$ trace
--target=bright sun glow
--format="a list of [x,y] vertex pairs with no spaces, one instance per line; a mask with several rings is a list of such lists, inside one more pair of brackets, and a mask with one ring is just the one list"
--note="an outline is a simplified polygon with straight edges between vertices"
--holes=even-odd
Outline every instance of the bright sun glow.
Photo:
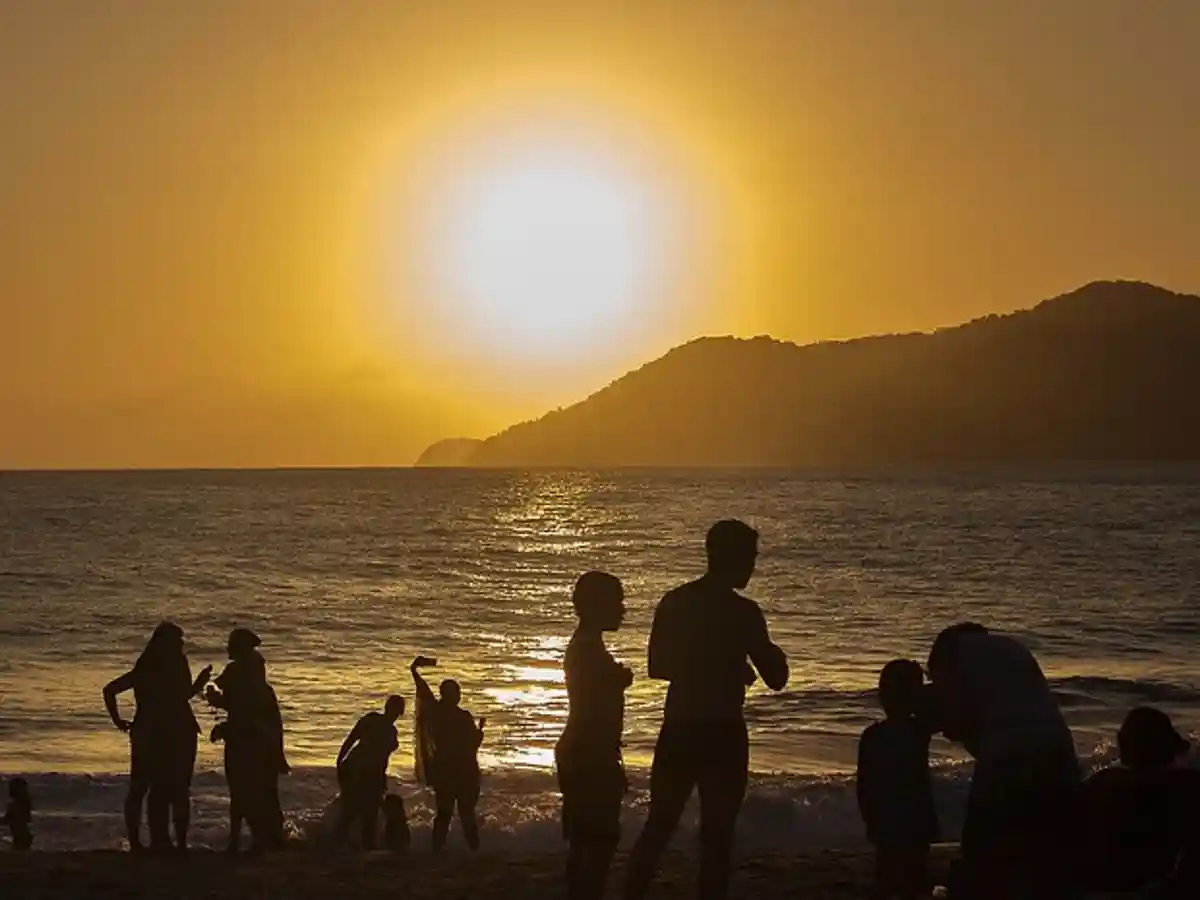
[[670,218],[664,198],[614,159],[575,147],[533,146],[475,158],[475,164],[455,170],[444,189],[436,191],[437,205],[424,278],[441,312],[476,348],[503,358],[547,361],[591,355],[654,314],[661,301],[671,260]]

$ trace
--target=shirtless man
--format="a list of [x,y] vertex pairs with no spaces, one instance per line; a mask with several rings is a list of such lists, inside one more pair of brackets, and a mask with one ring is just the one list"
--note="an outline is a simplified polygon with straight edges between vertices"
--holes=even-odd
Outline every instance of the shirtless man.
[[693,788],[699,791],[701,810],[701,847],[698,895],[703,900],[722,900],[728,895],[734,830],[748,784],[749,747],[743,709],[747,687],[760,675],[771,690],[783,690],[790,676],[785,653],[771,641],[763,613],[755,602],[739,594],[754,573],[758,551],[758,533],[745,523],[727,519],[711,527],[706,540],[708,571],[703,577],[667,593],[656,610],[649,645],[649,676],[669,682],[664,721],[653,756],[649,817],[631,855],[625,893],[626,900],[641,900],[648,892],[662,853],[673,835]]

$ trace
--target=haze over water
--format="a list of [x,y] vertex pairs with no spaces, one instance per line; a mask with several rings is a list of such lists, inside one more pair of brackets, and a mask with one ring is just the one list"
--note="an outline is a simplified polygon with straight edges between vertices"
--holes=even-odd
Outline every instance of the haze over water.
[[[610,643],[636,673],[626,718],[626,760],[638,774],[650,759],[664,687],[645,678],[645,643],[654,604],[668,588],[702,572],[704,530],[718,517],[742,516],[762,531],[761,567],[748,592],[761,603],[794,668],[789,689],[777,697],[756,686],[748,702],[758,794],[780,804],[757,816],[752,799],[744,828],[761,827],[777,841],[834,839],[856,828],[848,785],[857,735],[876,713],[872,691],[880,665],[897,655],[924,659],[933,636],[947,623],[970,618],[1017,634],[1035,649],[1061,696],[1085,757],[1112,736],[1123,712],[1143,701],[1161,704],[1194,730],[1200,683],[1195,647],[1200,628],[1200,470],[1186,467],[1103,472],[1081,469],[847,476],[775,472],[328,471],[100,474],[4,474],[0,480],[0,773],[64,773],[40,776],[44,815],[66,821],[86,810],[86,841],[114,846],[119,830],[119,774],[127,771],[127,740],[106,721],[101,686],[132,664],[157,620],[169,616],[185,627],[192,669],[224,662],[224,637],[237,624],[257,629],[284,710],[289,758],[299,771],[284,782],[293,815],[310,817],[333,793],[329,767],[354,718],[394,691],[413,696],[407,665],[420,652],[438,656],[442,672],[463,682],[466,706],[489,720],[484,752],[492,827],[515,833],[523,823],[550,828],[557,811],[549,767],[567,709],[560,659],[574,624],[568,595],[574,578],[588,568],[606,568],[625,579],[629,610],[625,627]],[[198,761],[201,834],[223,814],[219,747],[204,740]],[[390,770],[403,792],[414,793],[407,740]],[[947,798],[962,785],[963,764],[945,762]],[[205,733],[215,720],[196,703]]]

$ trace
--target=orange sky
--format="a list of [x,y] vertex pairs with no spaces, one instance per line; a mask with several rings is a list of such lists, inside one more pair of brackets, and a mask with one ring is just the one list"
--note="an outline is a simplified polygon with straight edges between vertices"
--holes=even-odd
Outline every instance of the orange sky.
[[[422,3],[261,0],[190,3],[3,3],[0,16],[0,467],[405,464],[435,438],[482,434],[572,400],[698,333],[770,334],[799,341],[930,327],[1022,306],[1098,278],[1137,278],[1200,294],[1200,4],[1186,0],[1141,5],[1122,0],[861,2]],[[379,277],[422,238],[415,197],[428,205],[432,172],[506,129],[539,127],[568,117],[682,196],[696,239],[668,298],[672,312],[628,338],[548,373],[473,357],[450,334],[425,328],[431,298]]]

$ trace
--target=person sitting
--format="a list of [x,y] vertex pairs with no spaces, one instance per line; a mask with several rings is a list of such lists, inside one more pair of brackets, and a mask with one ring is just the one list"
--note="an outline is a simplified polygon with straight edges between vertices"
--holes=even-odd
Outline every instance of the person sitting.
[[901,659],[886,664],[879,679],[879,696],[886,718],[867,727],[859,743],[856,785],[858,806],[869,840],[876,849],[876,884],[879,898],[894,897],[911,900],[928,894],[930,845],[937,839],[938,825],[929,766],[929,747],[932,733],[928,724],[919,717],[925,676],[919,662]]
[[407,852],[411,843],[411,835],[403,799],[399,794],[389,794],[384,797],[382,806],[384,821],[384,844],[387,849],[395,853]]
[[33,841],[32,824],[32,802],[28,783],[24,778],[16,777],[9,782],[9,800],[3,820],[10,830],[13,851],[27,851],[31,849]]
[[436,665],[436,660],[419,656],[410,667],[417,691],[418,779],[435,791],[436,813],[432,837],[434,850],[439,851],[445,846],[452,817],[457,809],[468,848],[478,850],[480,845],[476,812],[480,791],[480,772],[477,754],[483,739],[485,720],[480,718],[477,725],[471,713],[461,707],[461,687],[455,680],[445,679],[439,686],[440,697],[436,697],[420,673],[422,667]]
[[1082,807],[1082,831],[1084,842],[1084,866],[1090,890],[1112,892],[1136,890],[1171,877],[1183,852],[1195,847],[1200,834],[1200,772],[1177,764],[1190,750],[1190,743],[1177,732],[1167,714],[1153,707],[1138,707],[1127,715],[1117,735],[1120,765],[1098,771],[1084,783]]
[[336,837],[337,843],[341,843],[354,822],[360,823],[362,847],[368,850],[375,846],[378,815],[386,786],[386,772],[391,755],[398,747],[398,736],[395,723],[405,711],[405,699],[397,694],[388,697],[383,712],[369,712],[359,720],[345,740],[337,756],[338,779],[344,803]]

